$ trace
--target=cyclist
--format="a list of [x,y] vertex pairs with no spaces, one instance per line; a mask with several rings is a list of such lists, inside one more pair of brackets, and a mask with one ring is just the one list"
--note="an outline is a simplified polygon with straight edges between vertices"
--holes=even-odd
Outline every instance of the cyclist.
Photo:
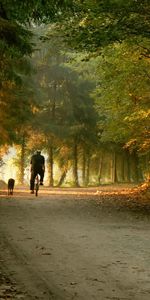
[[31,163],[30,161],[31,167],[31,173],[30,184],[30,188],[32,195],[34,192],[34,185],[35,179],[38,173],[40,176],[40,185],[43,185],[43,182],[45,170],[45,159],[43,155],[41,155],[41,151],[39,150],[37,150],[35,154],[31,157]]

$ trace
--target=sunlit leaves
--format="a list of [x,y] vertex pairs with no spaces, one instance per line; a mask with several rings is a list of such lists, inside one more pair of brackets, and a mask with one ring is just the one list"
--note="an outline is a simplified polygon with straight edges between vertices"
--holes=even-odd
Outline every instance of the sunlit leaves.
[[105,141],[112,141],[126,143],[131,147],[134,140],[134,146],[141,151],[148,151],[149,143],[148,144],[149,136],[149,99],[149,86],[150,80],[148,75],[149,73],[149,60],[143,56],[141,58],[141,52],[142,46],[147,45],[148,41],[144,39],[137,43],[125,42],[121,44],[114,44],[114,46],[108,47],[103,50],[101,57],[97,58],[98,63],[97,74],[99,81],[94,97],[96,99],[97,107],[100,115],[105,115],[104,121],[99,123],[103,130],[102,139]]
[[149,37],[150,25],[150,4],[148,0],[143,0],[142,2],[139,0],[128,0],[124,1],[120,0],[114,1],[116,0],[86,1],[76,1],[74,0],[75,14],[68,19],[68,22],[64,23],[65,31],[69,41],[76,48],[85,50],[95,51],[99,48],[118,41],[120,42],[129,38],[138,37]]

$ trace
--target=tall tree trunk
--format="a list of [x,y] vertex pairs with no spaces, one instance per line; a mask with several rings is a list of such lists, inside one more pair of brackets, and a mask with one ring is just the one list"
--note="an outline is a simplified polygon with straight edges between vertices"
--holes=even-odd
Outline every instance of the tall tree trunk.
[[[52,187],[54,186],[53,169],[54,162],[53,159],[53,145],[52,140],[48,142],[49,146],[48,153],[49,162],[48,166],[49,178],[49,186]],[[57,86],[56,81],[53,86],[54,90],[54,96],[52,100],[52,103],[50,103],[50,108],[49,106],[50,112],[49,110],[50,116],[55,122],[55,118],[56,102],[56,92]]]
[[102,168],[103,164],[103,158],[104,154],[102,150],[101,153],[99,161],[99,165],[98,176],[98,183],[100,186],[101,182]]
[[130,155],[128,151],[126,151],[126,156],[127,170],[127,180],[130,184],[131,180],[131,166],[130,159]]
[[54,89],[54,96],[52,100],[52,104],[51,113],[52,119],[55,120],[56,106],[56,95],[57,85],[55,82],[53,87]]
[[112,180],[113,183],[117,183],[118,182],[117,173],[117,167],[116,158],[116,154],[115,150],[112,154],[112,161],[111,166]]
[[66,177],[68,169],[66,168],[61,175],[61,176],[57,185],[57,187],[60,187],[63,183]]
[[50,146],[48,152],[48,158],[49,162],[48,165],[49,179],[49,186],[52,187],[53,187],[53,181],[54,183],[53,174],[53,163],[54,165],[53,158],[53,146]]
[[136,151],[134,151],[132,155],[132,159],[133,163],[132,166],[133,164],[133,171],[134,177],[133,175],[134,182],[138,183],[140,179],[140,172],[139,163],[139,159]]
[[125,155],[123,151],[123,154],[121,156],[121,182],[125,182]]
[[23,186],[24,182],[24,177],[25,161],[25,137],[23,134],[22,140],[20,152],[20,164],[19,169],[18,180],[19,184],[22,184]]
[[86,167],[86,155],[85,150],[83,147],[83,151],[82,166],[82,183],[84,187],[86,183],[85,181]]
[[73,183],[75,187],[79,187],[78,176],[78,149],[76,141],[75,140],[73,147]]
[[85,182],[87,187],[89,185],[90,175],[90,153],[88,153],[87,156],[87,160],[86,173],[86,181]]

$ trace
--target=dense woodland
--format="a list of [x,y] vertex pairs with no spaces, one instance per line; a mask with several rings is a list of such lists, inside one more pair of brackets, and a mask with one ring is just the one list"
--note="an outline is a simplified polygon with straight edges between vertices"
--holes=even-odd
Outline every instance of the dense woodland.
[[[2,165],[4,155],[12,145],[17,151],[16,164],[18,168],[18,182],[23,184],[25,169],[29,163],[31,154],[37,149],[44,151],[48,157],[46,161],[50,186],[62,186],[66,184],[73,186],[83,186],[98,185],[108,182],[114,183],[127,182],[141,182],[150,178],[150,23],[150,0],[144,0],[58,0],[46,1],[38,0],[28,1],[2,0],[0,6],[0,161]],[[56,177],[55,170],[56,166],[59,171]],[[66,179],[68,173],[70,174],[68,183]]]

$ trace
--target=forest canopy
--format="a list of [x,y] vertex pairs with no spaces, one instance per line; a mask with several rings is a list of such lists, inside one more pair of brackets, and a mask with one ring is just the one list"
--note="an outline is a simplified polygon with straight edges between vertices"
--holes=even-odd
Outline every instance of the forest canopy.
[[[78,185],[77,172],[77,154],[80,158],[85,153],[87,165],[91,151],[95,157],[107,149],[127,151],[143,159],[141,164],[144,171],[149,172],[150,137],[150,93],[149,89],[150,81],[150,2],[146,0],[92,0],[78,0],[28,1],[2,0],[0,4],[0,104],[1,131],[0,146],[14,144],[18,145],[28,144],[32,150],[38,146],[34,138],[30,139],[38,128],[39,141],[43,144],[43,140],[51,160],[56,159],[62,170],[62,177],[74,160],[74,172],[76,186]],[[73,143],[72,156],[69,155]],[[52,164],[50,168],[52,184]],[[49,145],[54,145],[50,149]]]

